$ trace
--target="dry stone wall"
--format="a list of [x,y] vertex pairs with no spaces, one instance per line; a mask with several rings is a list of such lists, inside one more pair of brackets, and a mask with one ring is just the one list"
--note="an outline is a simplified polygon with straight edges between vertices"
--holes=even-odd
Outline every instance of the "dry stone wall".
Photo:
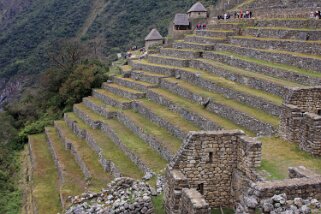
[[310,153],[314,155],[321,156],[321,91],[321,87],[308,87],[306,88],[299,88],[295,89],[287,96],[286,101],[281,119],[280,128],[280,135],[287,140],[292,141],[298,143],[301,149]]
[[[172,161],[167,169],[166,175],[165,198],[165,206],[168,213],[180,213],[181,207],[178,202],[182,203],[183,188],[193,188],[198,190],[203,196],[210,207],[233,207],[237,200],[231,188],[233,180],[233,173],[238,172],[243,175],[243,178],[255,181],[257,177],[254,169],[260,164],[261,156],[261,143],[251,138],[244,137],[242,131],[217,131],[215,132],[190,132],[184,143],[178,153]],[[189,206],[187,203],[183,206]]]

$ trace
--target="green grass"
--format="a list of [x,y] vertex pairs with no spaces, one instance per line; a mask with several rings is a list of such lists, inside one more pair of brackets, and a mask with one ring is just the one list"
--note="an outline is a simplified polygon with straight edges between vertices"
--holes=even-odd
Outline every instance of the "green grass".
[[[204,109],[203,107],[196,103],[186,99],[167,91],[168,90],[160,89],[153,89],[153,92],[157,93],[176,103],[177,105],[196,113],[210,120],[219,125],[225,129],[233,130],[236,129],[242,129],[247,134],[251,136],[255,136],[256,135],[252,132],[237,125],[229,120],[228,120],[217,115]],[[200,129],[197,126],[196,129],[193,129],[187,128],[186,131],[196,131]],[[181,124],[180,127],[182,127],[184,123],[182,122],[178,122],[178,125]],[[178,121],[174,118],[171,119],[173,120],[168,120],[174,122]],[[166,116],[167,115],[166,111],[165,113],[160,115],[162,116],[162,115]]]
[[53,148],[57,156],[57,159],[63,171],[63,182],[61,185],[60,191],[64,199],[65,200],[66,200],[68,196],[72,196],[79,195],[83,192],[84,192],[87,185],[86,186],[85,178],[81,170],[73,158],[70,152],[66,150],[63,144],[60,140],[58,135],[56,131],[53,127],[47,127],[46,130],[47,138],[51,140]]
[[254,2],[256,1],[254,0],[247,0],[242,3],[238,5],[230,10],[228,11],[234,11],[245,7],[249,5]]
[[92,187],[93,189],[98,190],[103,187],[110,181],[112,180],[112,176],[104,171],[103,167],[100,165],[98,156],[97,155],[89,146],[86,142],[74,135],[74,133],[72,132],[64,121],[55,121],[55,127],[60,130],[63,134],[64,138],[67,139],[72,142],[73,147],[77,153],[81,158],[85,164],[89,171],[91,175],[91,177],[88,181],[88,182]]
[[112,88],[114,88],[122,91],[126,91],[130,93],[137,94],[143,94],[143,92],[133,89],[123,86],[116,84],[113,83],[109,84],[105,84],[108,86]]
[[147,133],[151,135],[157,139],[167,150],[171,152],[172,156],[173,154],[174,156],[181,146],[182,141],[172,135],[165,129],[153,123],[149,120],[136,113],[132,110],[127,110],[129,111],[124,111],[123,114],[125,115],[137,125],[143,129],[145,133]]
[[29,143],[31,144],[32,150],[31,155],[33,160],[32,181],[32,194],[37,206],[37,211],[40,213],[50,213],[54,214],[58,213],[62,210],[60,202],[58,187],[58,174],[53,160],[51,157],[46,139],[44,135],[40,134],[41,135],[35,135],[29,136]]
[[120,69],[124,72],[128,72],[132,70],[132,67],[129,65],[124,65],[119,67],[121,68]]
[[86,100],[92,103],[97,106],[99,106],[103,108],[105,108],[109,111],[107,112],[117,112],[118,110],[118,109],[114,107],[107,104],[101,100],[95,97],[87,97],[83,99]]
[[173,78],[169,79],[165,79],[173,83],[178,83],[178,86],[185,88],[185,90],[191,91],[191,92],[199,95],[203,97],[208,97],[216,103],[222,104],[236,110],[237,111],[243,112],[250,116],[255,118],[263,122],[271,124],[275,126],[279,125],[279,118],[275,116],[270,115],[263,111],[246,105],[243,103],[238,102],[232,99],[229,99],[220,94],[214,92],[210,92],[198,87],[181,80],[179,81]]
[[199,38],[212,40],[217,41],[223,41],[227,38],[215,37],[202,36],[198,36],[193,34],[194,35],[189,35],[184,38],[193,37]]
[[277,38],[265,38],[265,37],[263,38],[251,36],[233,36],[230,38],[239,39],[249,39],[253,40],[268,41],[276,41],[293,42],[299,42],[303,44],[308,44],[306,45],[311,44],[321,44],[321,41],[315,41],[317,40],[311,41],[291,39],[283,39],[281,40]]
[[[235,54],[227,51],[216,51],[215,53],[228,56],[232,56],[239,59],[249,62],[274,68],[283,70],[287,72],[290,72],[297,73],[313,77],[321,78],[321,73],[307,70],[305,69],[300,69],[300,68],[284,64],[267,61],[249,57],[244,56]],[[253,50],[261,51],[266,52],[272,53],[289,54],[294,55],[292,56],[303,57],[307,55],[298,53],[275,50],[268,50],[254,49],[253,47]],[[286,85],[287,84],[295,86],[299,84],[292,83],[294,82],[285,81],[278,79],[280,84]],[[255,73],[255,75],[259,76],[259,74]],[[274,81],[276,78],[271,79]]]
[[267,176],[268,179],[283,179],[288,177],[288,167],[303,166],[312,170],[318,173],[321,173],[321,157],[314,157],[306,152],[300,150],[297,144],[289,142],[280,138],[274,137],[265,137],[260,139],[262,143],[262,165],[260,168],[260,170],[266,171],[268,175]]
[[321,33],[321,30],[316,29],[304,28],[292,28],[277,26],[279,27],[246,27],[247,29],[251,29],[266,30],[280,30],[295,31],[318,31],[318,32],[320,31]]
[[129,78],[123,78],[120,76],[115,78],[120,79],[121,79],[127,82],[135,83],[141,85],[148,87],[154,87],[157,85],[149,83],[137,80],[136,80]]
[[77,123],[82,129],[87,131],[89,133],[94,137],[95,141],[101,149],[104,156],[107,160],[111,160],[117,167],[120,171],[122,175],[127,177],[131,177],[135,179],[141,179],[144,175],[144,174],[120,149],[117,145],[113,143],[111,139],[107,137],[107,135],[102,132],[103,131],[93,129],[86,124],[79,118],[73,113],[68,113],[68,117],[73,120],[78,122]]
[[[233,214],[236,212],[232,209],[226,208],[222,208],[222,209],[224,213],[225,214]],[[216,208],[211,210],[211,214],[222,214],[219,208]]]
[[235,91],[241,92],[241,93],[256,97],[259,99],[265,99],[265,100],[275,104],[281,106],[284,100],[280,97],[260,90],[254,89],[244,85],[228,80],[222,77],[217,76],[209,72],[192,68],[177,67],[164,65],[154,64],[150,63],[146,60],[142,60],[142,61],[136,63],[138,63],[160,67],[164,67],[172,69],[178,69],[182,70],[186,72],[197,73],[201,76],[199,77],[202,78],[212,82],[217,85],[222,87],[223,88],[228,88]]
[[163,194],[160,195],[152,197],[152,201],[154,209],[154,214],[165,214],[164,200],[163,197],[164,197]]

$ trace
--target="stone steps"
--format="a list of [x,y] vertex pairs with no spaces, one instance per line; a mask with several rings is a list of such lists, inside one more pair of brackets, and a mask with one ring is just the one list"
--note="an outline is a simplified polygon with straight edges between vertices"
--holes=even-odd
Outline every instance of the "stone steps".
[[237,36],[233,37],[230,37],[230,43],[236,45],[252,48],[269,49],[285,50],[285,51],[302,53],[311,54],[321,55],[321,48],[320,50],[321,41],[309,41],[295,40],[291,40],[267,38],[261,38],[246,36]]
[[31,183],[32,205],[32,213],[47,213],[49,209],[51,213],[59,213],[63,210],[60,202],[58,185],[59,181],[57,170],[54,162],[51,156],[47,142],[44,134],[37,135],[33,135],[29,136],[29,150],[31,162],[31,175],[32,179]]
[[[233,122],[222,117],[221,116],[209,111],[202,106],[198,103],[180,96],[171,92],[166,89],[160,88],[152,89],[147,93],[147,97],[154,102],[150,108],[157,107],[157,105],[161,105],[178,114],[182,116],[187,121],[194,123],[197,127],[189,130],[200,130],[198,129],[209,131],[225,129],[243,129],[248,135],[252,136],[256,135],[254,133],[239,126],[234,123]],[[163,87],[168,87],[165,83]],[[181,126],[179,122],[178,126]],[[155,107],[155,103],[157,103]]]
[[101,100],[97,98],[93,97],[86,97],[84,98],[83,99],[83,104],[94,111],[100,115],[101,115],[108,119],[115,118],[117,117],[117,113],[118,109],[107,104]]
[[305,40],[303,41],[310,40],[308,41],[315,40],[321,40],[320,33],[321,35],[321,30],[313,29],[302,29],[294,28],[274,27],[248,27],[243,30],[243,35],[246,35],[256,37],[262,37],[273,38],[284,39]]
[[152,97],[152,90],[155,89],[150,89],[147,93],[148,99],[154,98],[152,101],[148,100],[144,100],[137,102],[133,105],[134,110],[155,124],[165,129],[169,132],[174,136],[182,140],[184,140],[187,135],[189,131],[196,131],[201,129],[192,123],[184,119],[181,115],[177,113],[172,111],[165,106],[165,107],[158,103],[158,102],[154,100],[158,98],[156,97],[158,96]]
[[101,100],[107,104],[111,106],[116,107],[122,109],[130,109],[132,101],[128,99],[118,96],[106,90],[102,89],[94,89],[92,93],[94,95],[92,96]]
[[[264,112],[227,98],[219,94],[207,91],[203,89],[196,86],[190,84],[185,81],[172,78],[164,79],[161,84],[162,88],[169,90],[169,91],[187,99],[195,102],[201,105],[203,105],[205,101],[209,101],[208,102],[205,108],[209,111],[221,116],[231,121],[236,124],[241,126],[258,134],[269,135],[273,134],[275,130],[279,123],[279,119],[268,114]],[[217,124],[222,127],[218,122]]]
[[69,203],[67,200],[69,196],[74,196],[79,195],[89,188],[86,183],[85,178],[81,170],[75,161],[70,153],[64,147],[62,143],[59,138],[57,131],[52,127],[46,127],[45,130],[46,137],[50,151],[56,166],[58,172],[59,182],[60,198],[62,207],[66,208]]
[[[247,105],[255,107],[268,112],[274,115],[279,115],[281,112],[281,107],[283,99],[277,96],[255,89],[249,87],[220,77],[213,74],[204,70],[189,68],[172,67],[171,69],[175,69],[180,78],[188,82],[211,91],[217,92],[225,96],[247,104]],[[145,64],[150,65],[145,69],[150,69],[153,73],[153,67],[162,67],[162,65],[149,63],[146,61],[140,61],[141,67]]]
[[60,138],[66,147],[71,153],[74,157],[77,163],[80,167],[85,177],[90,185],[97,189],[102,188],[107,183],[112,180],[112,176],[105,172],[104,168],[100,164],[98,156],[96,154],[89,146],[86,142],[76,136],[73,132],[68,126],[65,121],[55,121],[54,124],[55,128],[56,128]]
[[[318,72],[321,72],[320,64],[321,62],[321,57],[316,55],[303,54],[284,51],[278,50],[267,50],[254,48],[250,48],[227,44],[218,44],[215,48],[215,50],[220,51],[224,51],[236,53],[245,57],[249,57],[261,60],[255,62],[259,62],[270,65],[269,66],[279,70],[273,71],[274,70],[265,71],[276,77],[284,78],[293,81],[309,85],[319,85],[321,76]],[[247,60],[249,61],[253,61],[255,60]],[[269,61],[265,63],[264,61]]]
[[203,50],[212,50],[214,49],[214,45],[212,44],[205,44],[201,43],[189,42],[178,40],[173,43],[173,48],[180,49],[186,49]]
[[76,108],[74,111],[77,116],[82,119],[85,123],[93,128],[98,130],[102,130],[131,160],[133,162],[143,171],[146,173],[152,172],[159,173],[163,169],[164,169],[167,162],[155,151],[147,144],[142,140],[133,132],[121,123],[116,119],[111,119],[107,120],[93,111],[85,107],[84,105],[79,104],[74,107]]
[[92,128],[88,125],[82,120],[78,117],[77,117],[75,113],[66,113],[65,116],[65,120],[70,121],[67,123],[71,124],[73,120],[77,122],[73,124],[75,130],[77,127],[79,135],[86,141],[98,155],[100,159],[101,164],[104,165],[105,170],[111,173],[115,177],[125,176],[126,177],[131,177],[135,179],[141,179],[144,175],[143,171],[140,170],[126,155],[117,145],[113,143],[111,139],[104,133],[100,130],[96,130]]
[[148,57],[148,61],[152,63],[159,64],[169,65],[172,66],[189,67],[189,60],[180,58],[168,57],[160,55],[149,55]]
[[195,35],[199,36],[208,37],[224,38],[228,38],[226,37],[237,35],[235,34],[237,33],[232,30],[196,30],[195,33]]
[[112,76],[112,81],[117,84],[125,87],[130,88],[141,91],[145,92],[150,88],[158,87],[157,86],[157,84],[153,84],[136,80],[135,79],[127,78],[123,78],[114,76],[113,78]]
[[111,92],[116,95],[132,100],[134,100],[141,99],[145,97],[145,93],[140,91],[139,91],[126,87],[113,83],[103,83],[102,86],[102,88]]
[[149,120],[145,118],[141,115],[137,113],[132,110],[128,110],[124,111],[118,113],[118,120],[124,124],[128,128],[139,136],[143,140],[147,143],[156,151],[161,154],[162,157],[168,161],[172,159],[180,147],[182,141],[175,137],[169,132],[164,128],[157,125],[153,123]]
[[184,40],[185,42],[194,43],[208,44],[211,45],[218,43],[222,43],[226,41],[226,38],[217,38],[211,37],[199,36],[193,35],[189,35],[187,36],[186,36]]
[[193,49],[185,49],[167,48],[163,48],[160,50],[160,54],[163,56],[169,56],[177,58],[190,59],[201,58],[202,54],[202,51],[198,51]]
[[[162,78],[164,78],[172,76],[172,74],[167,76],[152,72],[139,70],[135,70],[131,72],[131,78],[137,81],[140,81],[156,85],[159,85]],[[137,65],[138,68],[143,68],[141,67]]]

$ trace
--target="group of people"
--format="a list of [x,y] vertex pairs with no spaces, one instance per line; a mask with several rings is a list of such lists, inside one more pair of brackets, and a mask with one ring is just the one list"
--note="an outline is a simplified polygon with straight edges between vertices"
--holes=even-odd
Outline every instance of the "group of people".
[[321,11],[314,11],[316,12],[311,12],[311,18],[320,19],[321,19]]
[[206,30],[207,26],[205,23],[203,24],[197,24],[196,26],[196,30]]
[[[250,18],[252,18],[252,11],[248,10],[246,10],[245,14],[241,9],[239,12],[235,12],[234,15],[234,19]],[[221,15],[220,14],[217,18],[218,20],[223,19],[221,20],[226,20],[231,18],[231,15],[227,13],[226,12],[223,16]]]

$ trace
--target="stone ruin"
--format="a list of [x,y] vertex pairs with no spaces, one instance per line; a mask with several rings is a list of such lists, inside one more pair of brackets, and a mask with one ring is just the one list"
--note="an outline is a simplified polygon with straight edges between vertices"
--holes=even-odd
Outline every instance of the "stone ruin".
[[211,213],[211,208],[217,208],[221,207],[230,208],[237,208],[235,213],[254,213],[260,210],[262,214],[265,201],[277,194],[286,194],[288,200],[292,200],[298,197],[306,198],[321,199],[321,176],[314,173],[302,167],[289,169],[289,179],[278,181],[266,181],[256,173],[256,169],[261,163],[261,143],[255,139],[245,136],[242,131],[223,131],[203,132],[190,132],[179,151],[166,169],[164,193],[166,214],[195,214]]
[[314,87],[300,88],[294,89],[288,96],[285,101],[284,107],[281,116],[280,131],[280,135],[285,139],[294,142],[298,143],[300,148],[305,151],[317,156],[321,156],[321,87]]

